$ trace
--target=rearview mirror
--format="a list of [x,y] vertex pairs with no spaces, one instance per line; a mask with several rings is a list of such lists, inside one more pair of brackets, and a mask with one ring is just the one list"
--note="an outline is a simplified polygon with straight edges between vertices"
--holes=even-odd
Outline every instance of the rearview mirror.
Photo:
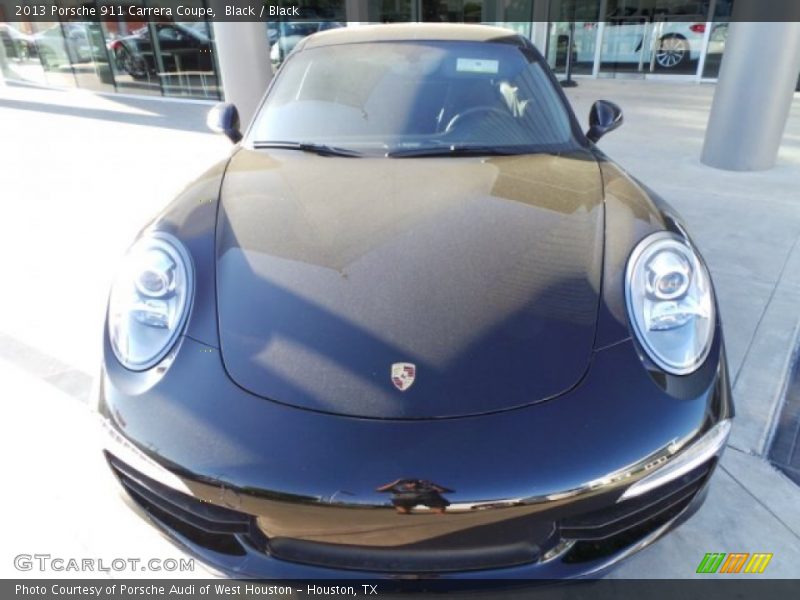
[[589,129],[585,135],[591,142],[596,142],[605,134],[618,128],[623,122],[623,114],[621,108],[617,105],[609,101],[603,100],[598,100],[592,105],[589,116]]
[[212,108],[208,113],[206,122],[209,129],[217,133],[224,133],[233,143],[237,143],[242,139],[242,135],[240,131],[240,120],[237,108],[233,103],[219,103]]

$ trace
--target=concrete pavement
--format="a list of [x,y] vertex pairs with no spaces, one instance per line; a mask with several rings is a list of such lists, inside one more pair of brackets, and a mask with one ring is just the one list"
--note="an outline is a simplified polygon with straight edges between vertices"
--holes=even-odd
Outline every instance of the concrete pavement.
[[3,294],[0,298],[0,333],[31,346],[83,372],[92,374],[98,359],[99,343],[105,302],[117,263],[136,234],[181,188],[229,151],[229,142],[208,132],[203,119],[209,105],[100,96],[81,91],[56,91],[19,87],[10,83],[0,91],[0,182],[5,219],[0,244],[5,280],[22,284],[25,293]]
[[[162,562],[150,566],[157,568],[169,566],[169,561],[189,558],[156,530],[142,522],[141,518],[123,502],[121,489],[113,479],[99,449],[101,440],[96,417],[82,405],[49,383],[4,360],[0,360],[0,387],[5,400],[0,421],[0,451],[3,457],[4,493],[0,499],[0,507],[6,516],[3,527],[3,541],[0,545],[0,578],[99,578],[116,577],[178,578],[209,577],[209,572],[198,560],[187,571],[150,570],[147,564],[152,558]],[[59,569],[42,572],[37,569],[22,571],[15,568],[15,558],[21,556],[49,555],[51,559],[64,559]],[[93,560],[93,569],[84,571],[65,570],[69,560]],[[132,564],[128,559],[139,559],[142,563]],[[27,559],[36,566],[39,559]],[[17,563],[24,567],[24,558]]]
[[7,517],[0,552],[0,577],[205,577],[209,573],[197,562],[194,570],[182,572],[123,570],[75,572],[17,572],[12,561],[19,554],[49,554],[53,557],[105,559],[108,567],[112,558],[176,559],[186,556],[127,507],[100,454],[96,421],[86,407],[92,377],[98,364],[104,307],[115,266],[138,230],[189,180],[228,151],[229,143],[200,130],[206,105],[103,98],[88,93],[27,89],[10,84],[0,89],[0,185],[3,213],[0,253],[4,281],[0,298],[0,392],[4,400],[0,409],[0,450],[7,487],[0,498],[0,509]]
[[[0,241],[4,280],[13,283],[0,297],[0,389],[7,398],[0,412],[5,456],[15,456],[14,479],[44,496],[55,493],[38,473],[57,471],[60,475],[46,543],[66,551],[115,556],[129,547],[120,540],[145,539],[135,550],[144,557],[168,553],[161,538],[120,510],[117,494],[95,493],[105,473],[82,467],[92,453],[86,442],[93,424],[79,403],[98,362],[104,303],[115,265],[135,234],[183,185],[228,151],[228,141],[204,130],[206,105],[98,96],[87,93],[30,89],[9,85],[0,89],[0,173],[5,225]],[[619,103],[625,112],[626,125],[599,142],[602,149],[679,209],[712,270],[724,322],[738,414],[728,449],[703,509],[673,534],[625,563],[613,577],[691,577],[705,552],[774,552],[765,576],[796,577],[800,574],[800,490],[764,459],[797,335],[800,291],[800,95],[796,96],[777,168],[762,173],[730,173],[703,166],[698,160],[713,87],[693,84],[634,81],[583,80],[568,93],[583,124],[592,101],[602,97]],[[6,493],[0,502],[8,513],[33,523],[48,506]],[[120,525],[114,535],[100,535],[96,516],[83,505],[111,514],[103,523]],[[22,524],[6,536],[12,551],[26,539]],[[0,559],[0,576],[14,576],[5,550]],[[77,445],[81,451],[52,452]],[[168,557],[180,554],[170,546]]]

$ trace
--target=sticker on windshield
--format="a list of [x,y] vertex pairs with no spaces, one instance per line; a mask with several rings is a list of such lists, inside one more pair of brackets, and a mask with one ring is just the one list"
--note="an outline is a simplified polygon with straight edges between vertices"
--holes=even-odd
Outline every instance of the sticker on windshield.
[[499,61],[497,60],[478,59],[466,58],[458,58],[456,69],[459,72],[481,73],[494,74],[498,73],[499,69]]

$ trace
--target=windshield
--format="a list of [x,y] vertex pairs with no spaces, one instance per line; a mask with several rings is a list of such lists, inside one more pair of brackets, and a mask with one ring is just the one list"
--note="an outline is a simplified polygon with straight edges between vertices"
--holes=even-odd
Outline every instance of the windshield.
[[256,120],[250,137],[256,145],[274,142],[323,145],[360,153],[403,156],[424,155],[427,148],[493,150],[506,154],[565,150],[575,146],[569,113],[534,50],[507,43],[435,41],[403,41],[337,45],[308,49],[294,54],[283,66]]

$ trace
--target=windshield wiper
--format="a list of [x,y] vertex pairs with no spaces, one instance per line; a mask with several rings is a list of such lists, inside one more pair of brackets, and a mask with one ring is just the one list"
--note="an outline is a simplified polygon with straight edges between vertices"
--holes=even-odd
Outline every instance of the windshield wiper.
[[313,153],[323,156],[332,156],[355,157],[362,156],[361,153],[348,149],[329,145],[306,142],[265,141],[254,142],[254,148],[259,149],[275,148],[280,149],[296,150]]
[[448,145],[446,146],[440,146],[409,148],[397,150],[387,153],[386,156],[399,158],[410,157],[462,156],[503,156],[514,155],[524,153],[518,150],[514,150],[507,147],[479,146],[475,145]]

